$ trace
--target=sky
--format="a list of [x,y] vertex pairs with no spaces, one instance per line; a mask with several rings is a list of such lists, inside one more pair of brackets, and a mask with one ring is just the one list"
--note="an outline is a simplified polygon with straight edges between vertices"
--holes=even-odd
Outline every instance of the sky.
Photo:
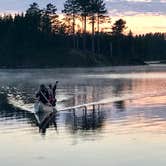
[[[125,31],[133,30],[131,31],[135,34],[141,34],[151,32],[166,32],[166,0],[105,0],[108,12],[112,19],[112,23],[116,20],[120,18],[122,18],[126,20],[128,29]],[[33,3],[34,1],[38,3],[42,9],[46,4],[52,2],[50,3],[56,4],[57,7],[59,11],[60,12],[63,7],[64,0],[0,0],[0,13],[14,13],[23,12],[28,8],[29,4]]]

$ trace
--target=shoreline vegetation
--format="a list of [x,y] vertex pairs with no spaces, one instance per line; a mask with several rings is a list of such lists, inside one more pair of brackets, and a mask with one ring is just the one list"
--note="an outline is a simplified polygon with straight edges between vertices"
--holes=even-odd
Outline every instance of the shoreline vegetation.
[[91,67],[110,66],[133,65],[145,65],[144,61],[148,61],[165,60],[166,54],[166,34],[162,33],[150,33],[142,35],[133,35],[131,30],[126,34],[125,32],[127,28],[126,21],[120,18],[112,24],[110,15],[108,17],[106,6],[103,0],[66,0],[64,3],[64,8],[62,11],[63,15],[62,19],[62,14],[58,14],[56,6],[50,3],[42,10],[37,3],[31,4],[25,13],[13,15],[0,15],[0,68],[43,68],[66,67]]

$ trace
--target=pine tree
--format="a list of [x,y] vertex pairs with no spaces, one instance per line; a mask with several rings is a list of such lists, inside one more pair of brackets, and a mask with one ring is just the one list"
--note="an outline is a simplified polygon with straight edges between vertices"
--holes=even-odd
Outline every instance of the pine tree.
[[31,4],[29,8],[26,12],[25,17],[29,31],[35,33],[36,33],[41,30],[41,10],[39,9],[39,5],[36,3],[32,3],[34,4]]
[[48,3],[50,4],[47,4],[46,8],[42,10],[42,31],[46,33],[47,34],[49,34],[53,32],[54,29],[54,32],[57,27],[57,23],[59,23],[58,20],[58,15],[56,14],[57,10],[56,6],[52,5],[54,4]]
[[77,14],[79,10],[77,0],[66,0],[64,4],[64,10],[61,11],[66,14],[66,16],[71,18],[72,20],[72,33],[75,34],[75,23]]
[[112,35],[117,36],[121,36],[126,28],[127,28],[126,25],[126,21],[122,19],[117,20],[113,25],[112,28]]

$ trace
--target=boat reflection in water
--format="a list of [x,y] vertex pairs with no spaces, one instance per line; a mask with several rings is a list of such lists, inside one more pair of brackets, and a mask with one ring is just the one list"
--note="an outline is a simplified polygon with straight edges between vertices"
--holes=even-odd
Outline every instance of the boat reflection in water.
[[40,123],[39,124],[37,119],[36,121],[36,125],[39,127],[39,131],[44,135],[49,127],[53,128],[54,126],[55,130],[58,130],[58,126],[57,123],[63,119],[64,119],[65,125],[66,126],[68,131],[71,131],[72,134],[77,133],[77,131],[87,131],[89,130],[94,131],[102,128],[104,124],[106,117],[105,113],[100,110],[100,107],[95,108],[95,106],[93,106],[93,109],[89,109],[85,107],[86,108],[80,109],[82,108],[75,110],[77,109],[71,110],[73,111],[57,112],[49,113],[45,112],[41,112],[35,115],[36,119],[39,118]]
[[[5,92],[0,94],[0,118],[2,127],[9,127],[5,124],[5,118],[7,119],[17,127],[20,128],[17,124],[28,125],[30,124],[36,132],[36,127],[39,127],[39,131],[44,135],[48,129],[54,129],[58,130],[65,129],[65,132],[77,133],[77,131],[93,131],[101,129],[105,127],[109,127],[122,122],[124,122],[120,120],[129,121],[133,123],[141,125],[140,121],[135,121],[140,116],[149,122],[149,119],[153,122],[152,118],[147,118],[146,114],[149,114],[149,108],[155,118],[156,115],[160,119],[166,119],[162,112],[160,112],[161,108],[165,105],[166,96],[162,96],[165,91],[165,74],[159,73],[127,73],[119,73],[109,72],[98,74],[98,72],[91,75],[87,73],[77,74],[73,76],[73,74],[63,73],[55,75],[54,71],[44,75],[41,77],[36,77],[40,75],[36,71],[32,74],[25,74],[19,73],[20,78],[15,77],[9,73],[6,82],[5,80],[0,82],[0,92]],[[63,109],[64,108],[87,103],[102,101],[114,101],[108,106],[104,106],[100,109],[96,106],[87,110],[84,107],[76,110],[61,112],[49,116],[49,119],[45,118],[45,113],[35,116],[31,113],[26,111],[21,107],[15,107],[20,105],[20,101],[23,101],[25,107],[29,104],[33,107],[34,102],[34,92],[42,81],[46,84],[51,81],[52,78],[61,80],[62,84],[59,85],[57,93],[58,103]],[[8,98],[9,94],[19,102],[15,105],[12,105]],[[36,121],[36,118],[42,120],[42,125]],[[157,112],[155,107],[160,107]],[[48,80],[44,77],[48,74]],[[44,124],[42,119],[45,119]],[[154,95],[157,97],[150,97]],[[119,123],[114,123],[115,121]]]
[[[83,70],[81,69],[56,69],[44,70],[40,69],[34,70],[6,70],[0,71],[0,143],[1,141],[0,158],[1,164],[6,166],[17,165],[33,166],[38,165],[42,166],[55,164],[64,166],[73,165],[92,165],[99,166],[104,165],[123,166],[140,165],[161,166],[166,165],[166,161],[165,157],[166,151],[166,90],[166,68],[153,69],[148,67],[139,66],[137,67],[118,67],[90,69]],[[58,79],[60,83],[57,90],[57,97],[58,101],[57,106],[58,112],[49,117],[42,125],[38,123],[35,117],[31,112],[35,102],[35,92],[41,83],[47,84],[55,82]],[[102,105],[99,109],[97,105],[86,108],[80,108],[75,110],[59,111],[62,109],[86,103],[103,102],[109,102],[111,103]],[[35,115],[42,120],[46,116],[43,114]]]
[[59,126],[63,125],[62,122],[63,121],[65,122],[65,126],[73,133],[76,133],[76,131],[80,130],[84,131],[89,130],[96,130],[102,128],[104,121],[106,118],[104,112],[105,111],[101,111],[99,106],[93,106],[93,108],[89,108],[89,109],[85,107],[83,108],[68,111],[60,112],[51,112],[53,113],[47,112],[40,112],[35,114],[19,108],[17,108],[11,104],[9,102],[6,94],[0,94],[0,106],[1,110],[0,113],[1,120],[4,116],[4,121],[7,119],[13,120],[15,119],[18,121],[22,121],[22,123],[28,122],[26,123],[30,124],[33,127],[38,127],[41,134],[46,134],[47,129],[49,128],[53,128],[58,131],[58,127],[57,122]]
[[36,114],[34,114],[34,116],[36,120],[36,124],[39,128],[39,132],[43,134],[45,134],[48,127],[49,128],[50,126],[54,126],[55,130],[57,130],[57,124],[56,119],[57,113],[55,112],[49,113],[51,112],[40,112]]

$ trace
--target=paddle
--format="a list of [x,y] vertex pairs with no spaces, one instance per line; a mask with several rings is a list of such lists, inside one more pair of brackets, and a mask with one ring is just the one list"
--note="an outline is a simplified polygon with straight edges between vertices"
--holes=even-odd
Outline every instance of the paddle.
[[48,103],[50,107],[51,105],[52,107],[52,105],[45,95],[44,95],[42,91],[40,91],[41,94]]
[[[55,99],[56,92],[57,86],[57,84],[60,82],[58,81],[57,80],[52,90],[53,92],[52,91],[53,95],[52,97]],[[49,105],[50,106],[54,108],[54,107],[50,101],[48,99],[43,93],[44,92],[40,91],[41,95],[42,95]]]

